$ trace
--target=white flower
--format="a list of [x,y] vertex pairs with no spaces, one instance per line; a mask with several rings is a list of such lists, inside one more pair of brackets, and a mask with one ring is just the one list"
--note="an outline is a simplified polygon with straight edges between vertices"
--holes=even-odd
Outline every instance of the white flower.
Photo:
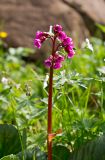
[[84,48],[82,49],[87,48],[93,52],[94,51],[93,47],[88,38],[86,38],[85,42],[82,43],[82,48]]
[[93,53],[93,47],[88,38],[86,38],[86,44],[87,48],[91,50]]
[[1,82],[4,84],[8,84],[8,80],[9,81],[6,77],[2,77]]
[[17,84],[15,85],[17,89],[19,89],[21,85],[19,84]]

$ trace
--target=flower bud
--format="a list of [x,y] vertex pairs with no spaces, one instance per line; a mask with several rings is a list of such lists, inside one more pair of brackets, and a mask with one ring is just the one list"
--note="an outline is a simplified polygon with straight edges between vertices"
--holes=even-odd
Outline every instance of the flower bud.
[[58,33],[58,32],[62,31],[62,26],[57,24],[56,25],[55,24],[53,28],[54,32],[54,33]]

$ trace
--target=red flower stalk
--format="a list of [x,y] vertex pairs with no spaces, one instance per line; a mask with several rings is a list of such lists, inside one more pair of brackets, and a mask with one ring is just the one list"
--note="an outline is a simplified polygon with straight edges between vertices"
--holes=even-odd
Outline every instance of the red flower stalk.
[[[49,57],[49,58],[45,60],[45,63],[46,67],[50,68],[49,83],[49,89],[48,94],[49,92],[48,99],[48,131],[47,129],[48,136],[47,140],[48,152],[48,160],[52,160],[52,140],[54,133],[52,133],[52,106],[53,82],[53,69],[58,69],[62,67],[62,63],[64,60],[64,56],[63,56],[57,53],[61,49],[59,48],[64,48],[64,50],[68,53],[67,57],[70,58],[72,58],[73,57],[75,53],[73,47],[74,49],[74,45],[72,39],[66,35],[67,34],[63,31],[62,30],[62,26],[57,24],[53,26],[53,29],[50,25],[50,30],[49,32],[45,32],[37,31],[36,36],[34,40],[34,46],[38,48],[41,48],[42,43],[49,38],[52,40],[52,53]],[[58,46],[56,46],[56,40],[60,41],[59,42]],[[53,30],[53,33],[52,31]]]

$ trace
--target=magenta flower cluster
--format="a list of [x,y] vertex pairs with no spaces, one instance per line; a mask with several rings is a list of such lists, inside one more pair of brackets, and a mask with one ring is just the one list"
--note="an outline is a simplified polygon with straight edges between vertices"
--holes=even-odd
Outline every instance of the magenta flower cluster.
[[[59,55],[60,51],[61,47],[62,49],[63,47],[67,54],[68,59],[73,57],[75,53],[74,49],[74,45],[71,37],[68,37],[64,31],[63,30],[62,26],[57,24],[52,27],[52,31],[48,32],[45,32],[37,31],[36,36],[34,40],[34,46],[38,48],[41,48],[42,43],[49,38],[52,40],[53,46],[52,54],[45,60],[45,65],[50,68],[52,65],[54,69],[58,69],[62,67],[62,63],[64,60],[64,55],[63,57],[60,53]],[[55,43],[57,39],[57,42],[58,40],[57,44]]]

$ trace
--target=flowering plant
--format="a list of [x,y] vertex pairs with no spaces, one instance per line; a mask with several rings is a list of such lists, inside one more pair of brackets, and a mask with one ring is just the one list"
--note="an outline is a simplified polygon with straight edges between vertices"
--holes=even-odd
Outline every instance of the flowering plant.
[[[53,50],[52,55],[49,56],[48,59],[45,60],[45,65],[50,68],[52,65],[54,69],[58,69],[62,67],[62,62],[64,61],[65,57],[60,54],[60,49],[63,48],[67,52],[67,56],[68,58],[72,58],[73,57],[75,53],[74,49],[74,45],[71,37],[70,36],[69,38],[63,30],[62,26],[57,24],[52,27],[51,25],[50,27],[50,31],[48,32],[37,31],[36,36],[34,40],[34,46],[40,49],[42,44],[43,44],[44,41],[50,38],[52,40],[53,46]],[[57,45],[56,43],[56,39],[59,43]]]
[[[74,49],[74,45],[71,37],[68,37],[64,31],[61,25],[55,24],[57,25],[51,26],[49,32],[47,32],[37,31],[36,36],[34,40],[34,46],[40,49],[44,41],[48,39],[51,39],[52,43],[52,52],[50,56],[44,62],[46,67],[50,68],[49,82],[49,86],[48,105],[48,137],[47,141],[48,147],[48,160],[52,160],[52,140],[56,134],[57,133],[52,133],[52,97],[53,87],[52,89],[53,83],[53,69],[58,69],[62,67],[62,62],[64,61],[65,57],[71,58],[73,57],[75,53]],[[67,54],[68,55],[64,57],[64,56],[60,54],[60,49],[63,48]]]

